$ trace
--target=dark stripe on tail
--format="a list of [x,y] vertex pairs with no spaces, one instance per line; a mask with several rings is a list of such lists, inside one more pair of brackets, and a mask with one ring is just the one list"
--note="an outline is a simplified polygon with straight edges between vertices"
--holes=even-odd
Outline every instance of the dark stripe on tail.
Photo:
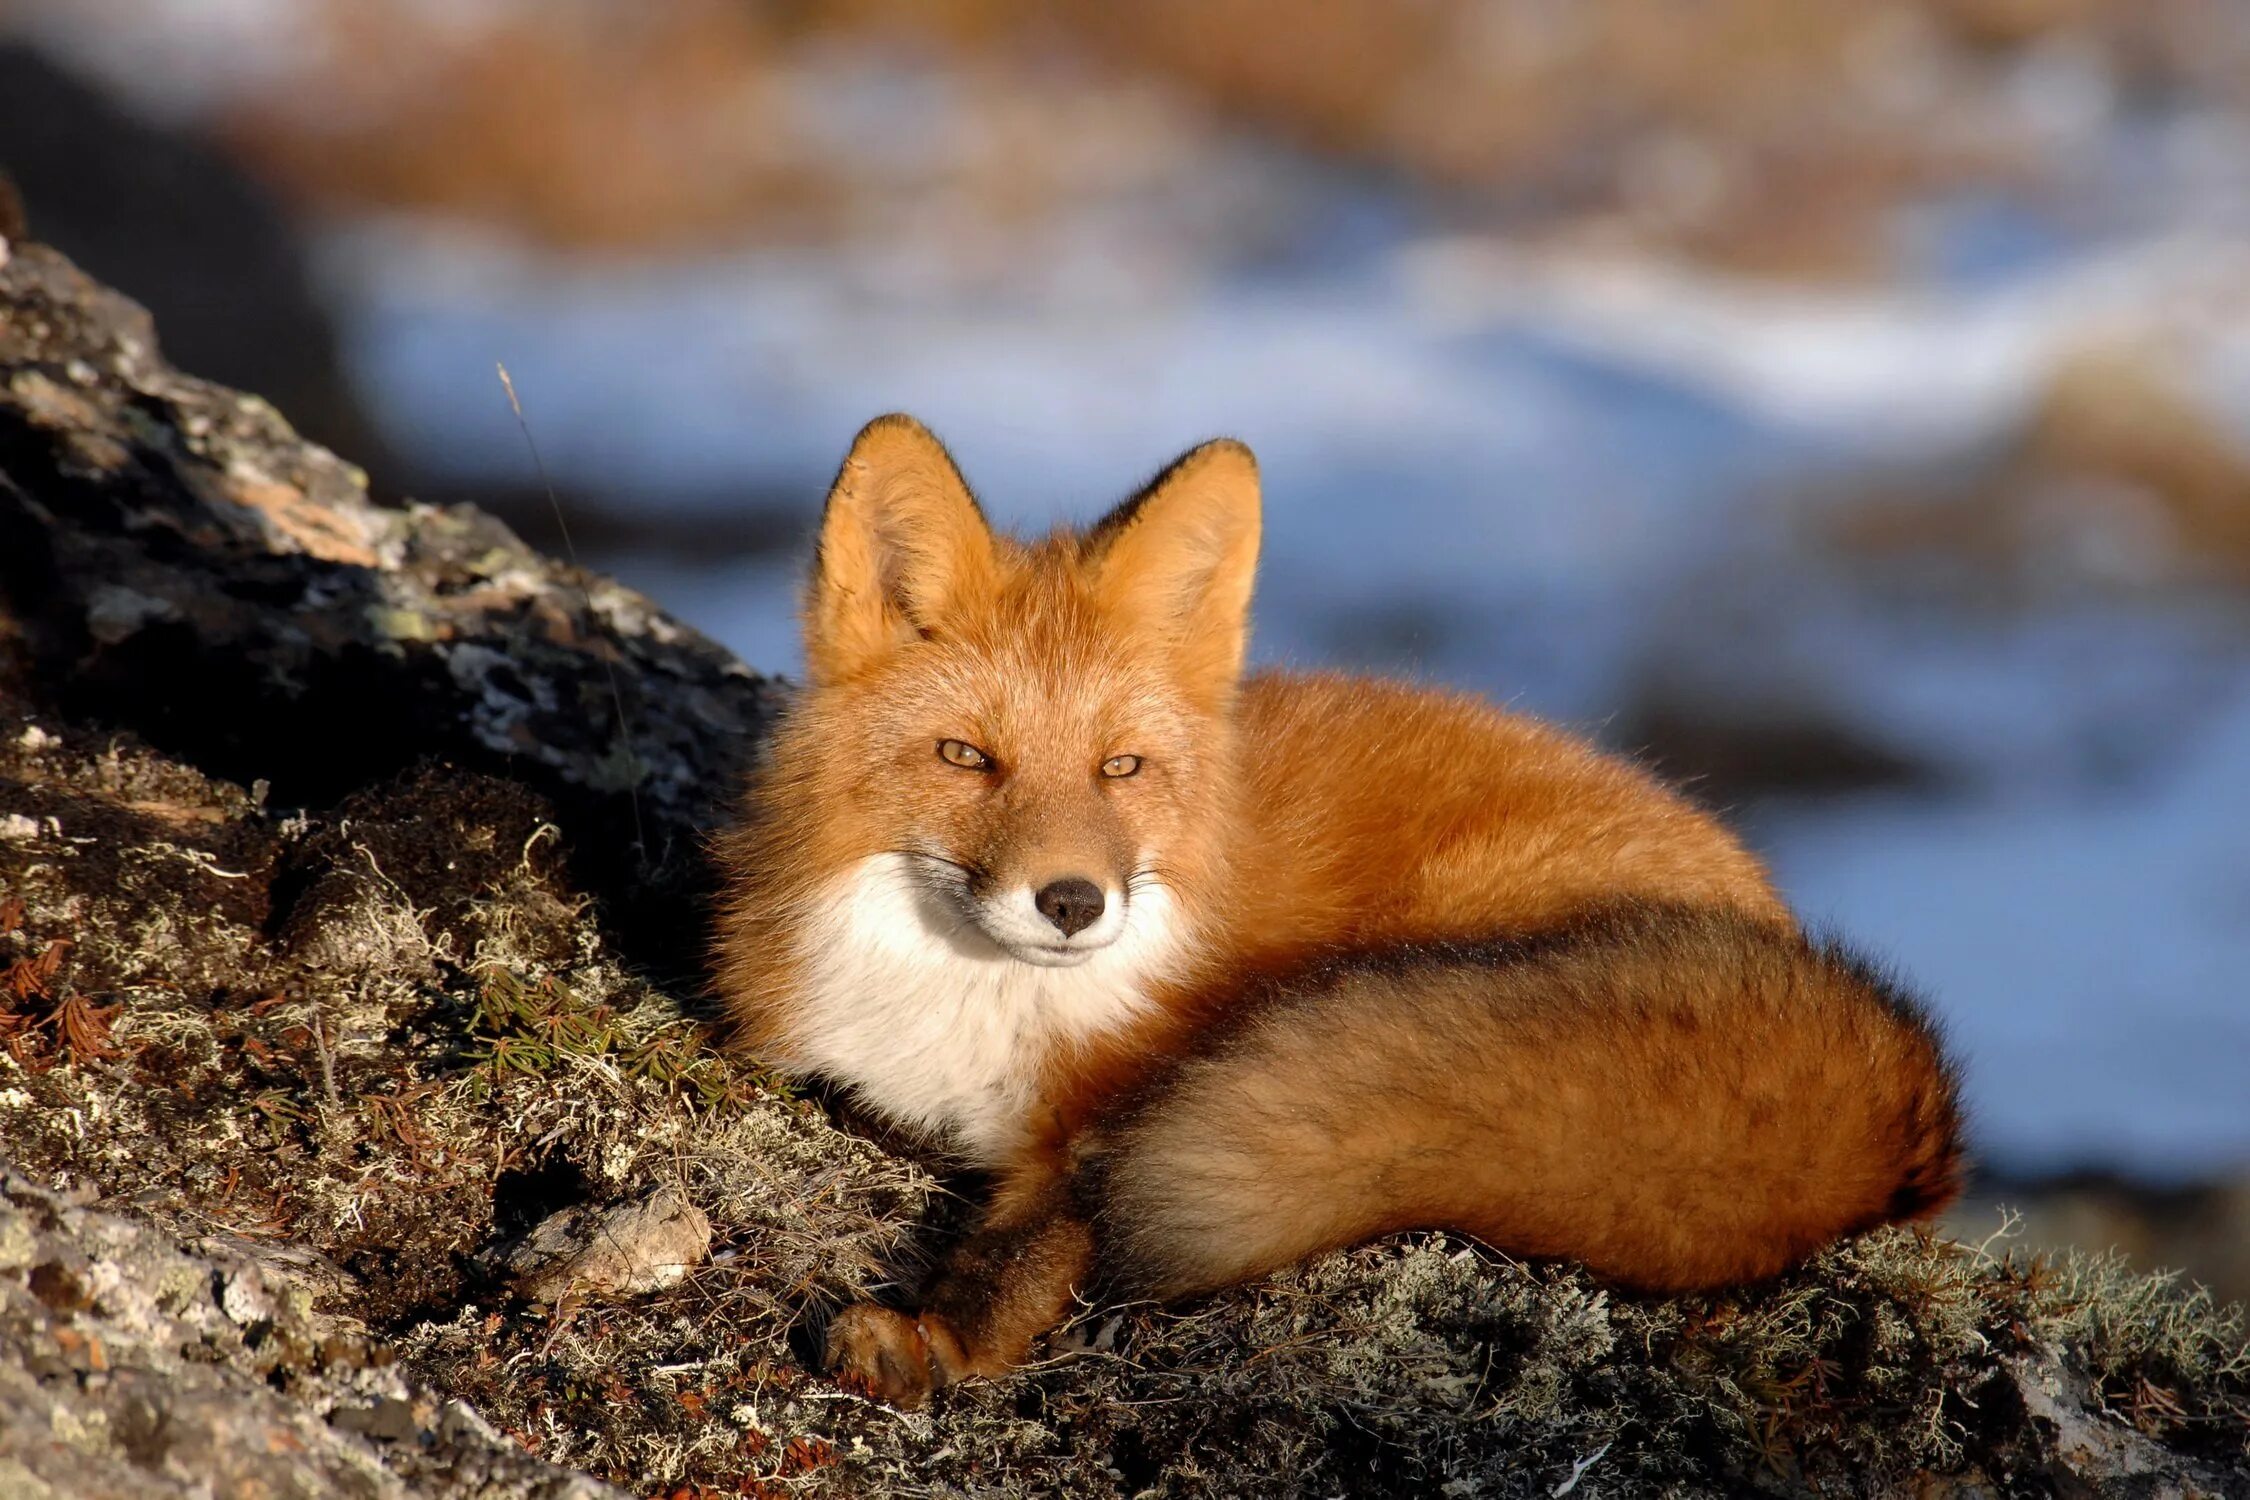
[[1831,1238],[1941,1209],[1957,1191],[1962,1165],[1959,1089],[1928,1011],[1896,977],[1842,946],[1728,911],[1638,902],[1609,905],[1538,933],[1341,952],[1249,983],[1187,1053],[1112,1107],[1080,1141],[1072,1195],[1097,1234],[1097,1262],[1111,1290],[1168,1295],[1208,1288],[1392,1228],[1463,1228],[1526,1254],[1575,1254],[1627,1285],[1688,1287],[1766,1275]]

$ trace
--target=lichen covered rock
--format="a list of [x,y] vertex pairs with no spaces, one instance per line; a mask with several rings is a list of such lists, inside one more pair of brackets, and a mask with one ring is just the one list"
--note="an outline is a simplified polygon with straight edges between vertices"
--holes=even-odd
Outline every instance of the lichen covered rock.
[[0,1489],[13,1500],[100,1496],[179,1497],[264,1494],[385,1500],[417,1494],[498,1500],[598,1500],[619,1495],[612,1487],[541,1461],[500,1435],[467,1406],[415,1382],[356,1322],[315,1310],[348,1281],[313,1258],[216,1236],[188,1246],[142,1222],[0,1170]]

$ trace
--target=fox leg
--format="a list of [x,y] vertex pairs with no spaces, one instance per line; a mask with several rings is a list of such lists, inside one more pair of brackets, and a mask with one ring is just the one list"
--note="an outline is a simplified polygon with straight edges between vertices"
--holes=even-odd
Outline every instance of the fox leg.
[[925,1292],[919,1315],[864,1303],[843,1309],[829,1327],[824,1361],[829,1371],[904,1409],[918,1407],[931,1390],[974,1377],[995,1375],[1021,1363],[1033,1340],[1061,1320],[1091,1265],[1093,1240],[1088,1225],[1072,1209],[1059,1176],[1045,1171],[1015,1178],[1003,1186],[976,1229],[947,1255]]

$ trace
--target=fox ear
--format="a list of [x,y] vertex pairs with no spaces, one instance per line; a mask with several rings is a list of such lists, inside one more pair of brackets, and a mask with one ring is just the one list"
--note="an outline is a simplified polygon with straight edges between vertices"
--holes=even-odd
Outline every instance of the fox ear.
[[1169,638],[1180,671],[1192,689],[1214,706],[1225,704],[1240,677],[1248,640],[1249,610],[1260,538],[1260,487],[1255,457],[1241,442],[1221,438],[1191,450],[1095,526],[1085,541],[1105,604],[1123,619],[1152,623]]
[[856,437],[827,497],[804,615],[807,674],[816,683],[847,677],[904,643],[938,632],[950,611],[994,577],[996,562],[992,533],[959,471],[939,441],[914,418],[893,414],[870,422]]

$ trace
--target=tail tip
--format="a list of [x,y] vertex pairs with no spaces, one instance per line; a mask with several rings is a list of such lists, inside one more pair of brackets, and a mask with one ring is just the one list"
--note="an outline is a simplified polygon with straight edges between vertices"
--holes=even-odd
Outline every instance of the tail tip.
[[1892,1222],[1913,1222],[1932,1218],[1951,1205],[1959,1195],[1962,1185],[1962,1175],[1956,1160],[1950,1159],[1937,1167],[1912,1170],[1894,1189],[1884,1211],[1885,1220]]
[[1883,1211],[1886,1222],[1911,1222],[1931,1219],[1953,1204],[1963,1189],[1966,1173],[1966,1160],[1958,1108],[1949,1087],[1935,1120],[1925,1120],[1903,1162],[1903,1167]]

